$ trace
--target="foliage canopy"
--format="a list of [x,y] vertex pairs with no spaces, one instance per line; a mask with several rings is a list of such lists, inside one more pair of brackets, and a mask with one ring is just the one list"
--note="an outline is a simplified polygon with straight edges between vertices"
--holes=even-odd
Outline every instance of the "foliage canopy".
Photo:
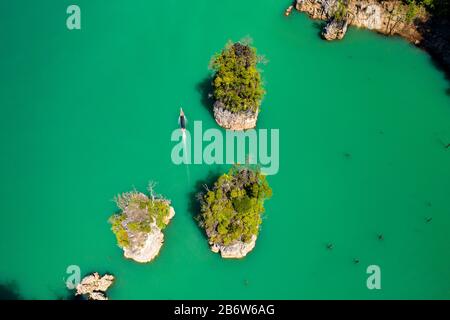
[[260,73],[256,65],[262,61],[262,57],[259,57],[255,48],[250,45],[248,40],[234,43],[229,42],[221,52],[213,57],[210,66],[215,72],[213,79],[212,84],[214,90],[213,95],[216,101],[221,102],[224,108],[234,113],[249,111],[256,112],[259,108],[262,99],[265,93],[262,84]]
[[235,166],[230,170],[228,174],[223,174],[215,183],[213,189],[201,194],[199,198],[201,206],[201,212],[199,217],[200,225],[204,228],[209,239],[213,243],[227,246],[239,241],[247,243],[251,241],[253,235],[257,235],[259,231],[259,227],[262,222],[261,216],[264,211],[264,201],[272,197],[272,191],[265,177],[259,169],[255,169],[245,166]]

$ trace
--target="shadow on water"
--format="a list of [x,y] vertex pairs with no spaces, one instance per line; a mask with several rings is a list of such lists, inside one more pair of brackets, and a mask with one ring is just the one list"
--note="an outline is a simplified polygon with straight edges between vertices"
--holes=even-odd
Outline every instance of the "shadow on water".
[[317,36],[322,39],[323,39],[322,32],[326,24],[324,21],[313,21],[312,24],[313,28],[317,30]]
[[201,104],[208,110],[212,117],[213,115],[214,117],[213,108],[213,103],[212,94],[213,90],[212,85],[212,78],[211,76],[207,76],[196,86],[197,90],[201,95]]
[[434,67],[443,73],[448,85],[449,85],[445,90],[446,95],[449,96],[450,96],[450,71],[448,67],[439,59],[441,58],[432,53],[430,53],[431,59],[431,61]]
[[[443,72],[448,83],[450,84],[450,30],[449,26],[450,22],[450,12],[448,8],[448,1],[442,1],[432,9],[432,18],[428,19],[424,22],[418,22],[418,30],[423,38],[419,46],[430,54],[433,65],[439,70]],[[450,96],[450,86],[445,91],[446,95]]]
[[0,300],[24,300],[23,296],[19,293],[17,283],[13,281],[12,282],[0,284]]
[[221,173],[217,170],[210,170],[206,178],[198,180],[195,184],[194,191],[189,193],[188,206],[188,210],[191,214],[194,219],[197,217],[200,212],[200,204],[198,200],[199,195],[205,191],[205,185],[212,189],[214,182],[220,177]]
[[319,31],[323,31],[321,30],[325,27],[326,23],[323,21],[313,21],[312,24],[313,28]]

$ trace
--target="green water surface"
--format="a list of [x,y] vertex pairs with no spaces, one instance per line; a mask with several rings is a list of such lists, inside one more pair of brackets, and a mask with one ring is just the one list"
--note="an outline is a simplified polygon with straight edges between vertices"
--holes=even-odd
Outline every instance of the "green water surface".
[[[443,147],[450,142],[450,100],[447,81],[425,53],[399,38],[387,38],[368,31],[351,28],[344,41],[328,42],[319,39],[320,24],[295,11],[288,19],[282,14],[290,2],[270,0],[253,1],[231,0],[217,1],[75,0],[81,8],[82,30],[69,31],[66,27],[66,9],[73,1],[39,0],[0,1],[0,193],[2,208],[0,215],[0,280],[2,291],[13,290],[26,299],[54,299],[66,296],[65,282],[67,265],[80,265],[83,275],[93,271],[113,273],[118,279],[110,293],[111,299],[382,299],[450,298],[450,150]],[[195,213],[194,195],[202,181],[227,170],[228,166],[193,165],[188,168],[172,164],[170,135],[177,126],[178,107],[183,106],[190,124],[201,119],[204,128],[217,128],[203,91],[210,57],[230,39],[237,40],[250,35],[258,49],[269,61],[263,72],[267,92],[257,127],[280,130],[280,172],[268,178],[275,195],[266,205],[266,214],[256,249],[243,261],[225,261],[210,252],[205,237],[192,218]],[[116,209],[113,196],[134,187],[143,191],[150,179],[158,182],[157,191],[172,199],[177,215],[165,233],[167,240],[156,262],[142,266],[124,259],[106,220]],[[382,291],[369,291],[366,285],[368,265],[380,265],[382,272]],[[326,250],[327,243],[334,243],[334,250]]]

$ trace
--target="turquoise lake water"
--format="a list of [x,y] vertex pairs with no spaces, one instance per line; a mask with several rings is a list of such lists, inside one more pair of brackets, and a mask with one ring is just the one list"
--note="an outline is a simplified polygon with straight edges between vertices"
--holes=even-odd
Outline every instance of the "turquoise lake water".
[[[66,8],[73,2],[52,0],[36,1],[17,0],[0,2],[0,104],[1,186],[0,241],[1,245],[0,284],[27,299],[57,299],[67,295],[64,282],[67,265],[79,265],[84,275],[93,271],[113,273],[118,279],[108,296],[113,299],[450,299],[450,150],[443,147],[450,142],[450,109],[449,82],[426,53],[399,38],[389,38],[351,27],[344,41],[328,42],[319,39],[320,24],[295,11],[288,19],[283,14],[290,1],[198,0],[183,4],[178,1],[120,1],[76,0],[81,9],[82,30],[69,31],[66,27]],[[210,252],[205,236],[195,223],[194,196],[203,180],[228,170],[228,166],[207,165],[175,166],[171,160],[171,132],[177,128],[178,107],[183,106],[190,123],[202,121],[204,129],[218,127],[211,115],[202,85],[209,75],[208,60],[230,40],[237,40],[250,35],[259,51],[270,62],[262,68],[267,92],[257,128],[280,130],[280,173],[268,178],[275,195],[266,204],[266,213],[255,251],[242,261],[226,261]],[[115,210],[114,195],[134,188],[144,191],[149,180],[158,182],[157,191],[171,199],[177,215],[165,233],[166,241],[158,259],[149,265],[140,265],[124,259],[106,220]],[[368,291],[366,267],[378,264],[382,272],[382,291]],[[326,250],[327,243],[333,243],[333,250]]]

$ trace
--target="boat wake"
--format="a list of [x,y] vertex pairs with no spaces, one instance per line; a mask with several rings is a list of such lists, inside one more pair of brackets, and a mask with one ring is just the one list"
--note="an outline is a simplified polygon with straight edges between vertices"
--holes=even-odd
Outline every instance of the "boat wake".
[[186,134],[185,130],[183,130],[182,137],[184,153],[184,162],[186,169],[186,175],[188,184],[190,184],[191,179],[190,178],[190,172],[188,154],[187,149]]

